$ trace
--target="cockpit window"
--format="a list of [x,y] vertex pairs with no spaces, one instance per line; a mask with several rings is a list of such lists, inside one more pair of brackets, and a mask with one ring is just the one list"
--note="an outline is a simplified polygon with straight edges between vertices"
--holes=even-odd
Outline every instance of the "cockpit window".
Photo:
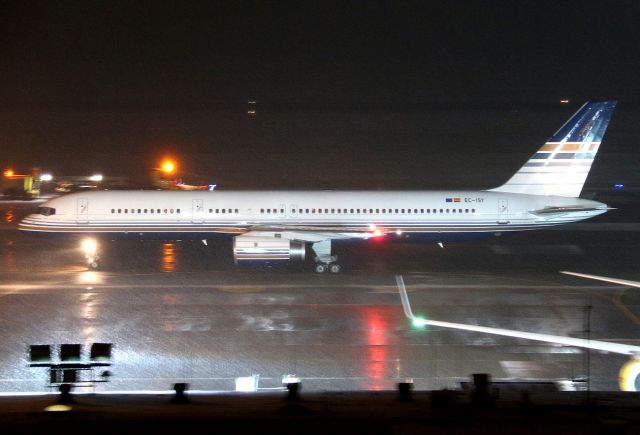
[[38,213],[42,215],[47,216],[54,215],[56,210],[54,209],[56,208],[48,207],[39,207],[38,209]]

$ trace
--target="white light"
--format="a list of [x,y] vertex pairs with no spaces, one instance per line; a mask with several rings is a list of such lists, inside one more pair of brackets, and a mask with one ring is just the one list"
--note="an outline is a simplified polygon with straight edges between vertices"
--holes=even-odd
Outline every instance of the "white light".
[[396,229],[396,233],[398,236],[402,235],[402,230],[398,229],[397,231]]
[[246,377],[240,377],[236,378],[235,383],[237,392],[254,392],[258,390],[258,383],[259,375],[253,375]]
[[96,181],[98,182],[103,180],[103,176],[100,174],[95,174],[90,177],[90,181]]
[[45,174],[41,174],[40,180],[43,181],[51,181],[53,179],[52,174],[46,173]]
[[45,413],[46,412],[67,412],[72,410],[72,407],[68,405],[62,404],[53,404],[55,405],[50,405],[44,408]]
[[374,224],[369,224],[369,227],[370,231],[374,231],[376,229],[376,225]]
[[283,375],[282,380],[282,384],[286,386],[286,385],[296,383],[300,383],[301,381],[299,377],[298,377],[294,374],[290,374],[286,375]]
[[82,249],[85,254],[88,255],[92,255],[96,253],[97,251],[97,243],[94,239],[88,238],[89,239],[84,239],[81,244]]

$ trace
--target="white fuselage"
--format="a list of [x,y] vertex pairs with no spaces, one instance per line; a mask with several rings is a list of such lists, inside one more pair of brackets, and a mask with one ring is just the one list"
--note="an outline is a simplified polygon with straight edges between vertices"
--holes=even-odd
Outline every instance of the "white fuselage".
[[[22,231],[54,233],[165,234],[179,238],[186,234],[269,232],[285,232],[293,234],[295,239],[307,240],[303,234],[324,234],[332,238],[362,238],[389,233],[478,233],[526,230],[583,220],[606,212],[607,206],[599,202],[577,198],[532,195],[486,191],[226,191],[101,191],[69,194],[47,201],[41,208],[43,214],[31,214],[19,224]],[[308,240],[318,239],[311,236]]]

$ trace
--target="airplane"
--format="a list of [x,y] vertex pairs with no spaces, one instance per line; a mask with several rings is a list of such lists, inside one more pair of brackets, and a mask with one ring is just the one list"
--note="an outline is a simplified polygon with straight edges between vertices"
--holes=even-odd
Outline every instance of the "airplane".
[[[455,190],[439,191],[138,191],[98,191],[74,193],[52,199],[21,221],[19,230],[33,233],[115,237],[127,236],[182,240],[190,237],[205,240],[221,234],[233,237],[233,254],[236,263],[272,263],[304,260],[308,243],[315,254],[315,271],[338,273],[342,268],[332,251],[332,242],[339,240],[364,240],[378,237],[419,239],[439,243],[537,229],[579,221],[605,213],[609,208],[607,204],[579,197],[616,105],[615,101],[586,102],[506,183],[493,189],[470,191]],[[99,256],[93,251],[86,256],[91,269],[99,267]]]

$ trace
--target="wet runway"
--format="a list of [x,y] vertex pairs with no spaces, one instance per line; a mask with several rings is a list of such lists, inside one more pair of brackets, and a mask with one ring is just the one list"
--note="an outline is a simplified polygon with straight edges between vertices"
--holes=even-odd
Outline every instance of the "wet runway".
[[568,336],[601,340],[640,345],[640,297],[637,290],[560,275],[559,269],[640,280],[640,232],[637,224],[624,219],[595,221],[560,229],[444,246],[382,242],[342,245],[336,249],[345,267],[341,275],[315,275],[309,264],[272,268],[239,268],[233,265],[230,240],[204,246],[198,242],[123,242],[106,244],[102,271],[86,271],[76,244],[67,240],[43,239],[18,234],[14,226],[26,211],[25,204],[0,204],[0,392],[50,391],[46,369],[28,367],[27,347],[32,344],[45,344],[109,342],[114,344],[111,382],[95,384],[95,391],[168,390],[174,382],[188,382],[194,390],[234,391],[237,378],[253,376],[259,391],[281,388],[283,376],[294,375],[301,379],[305,391],[394,389],[397,382],[412,378],[416,389],[456,388],[473,373],[490,373],[494,380],[555,380],[567,388],[582,388],[584,382],[574,382],[590,375],[593,390],[618,390],[618,373],[628,356],[583,351],[577,348],[433,327],[415,328],[404,316],[394,276],[403,274],[414,313],[430,319]]

